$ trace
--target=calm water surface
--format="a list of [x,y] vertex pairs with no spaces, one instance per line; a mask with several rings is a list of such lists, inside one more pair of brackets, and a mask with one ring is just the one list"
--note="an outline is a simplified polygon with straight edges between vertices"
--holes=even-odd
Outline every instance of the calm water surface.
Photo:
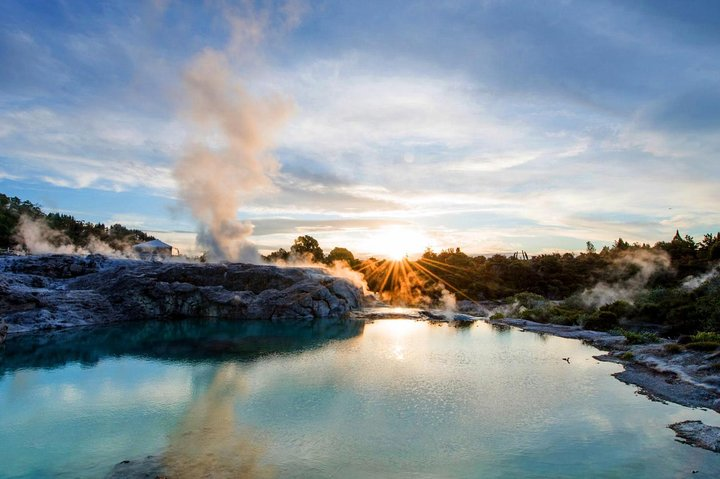
[[668,424],[689,418],[720,426],[717,413],[650,401],[609,375],[621,367],[592,359],[598,351],[577,341],[539,335],[480,323],[463,328],[409,320],[378,320],[372,323],[315,324],[311,326],[199,321],[127,324],[12,339],[0,356],[0,477],[104,477],[123,459],[161,461],[178,477],[320,478],[389,477],[405,478],[586,477],[720,477],[720,455],[676,442]]

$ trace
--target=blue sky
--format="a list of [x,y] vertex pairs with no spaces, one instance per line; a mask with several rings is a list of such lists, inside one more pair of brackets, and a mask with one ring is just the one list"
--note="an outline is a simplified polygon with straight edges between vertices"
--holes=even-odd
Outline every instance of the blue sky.
[[65,2],[7,0],[0,7],[0,190],[91,221],[124,222],[192,250],[197,224],[178,195],[172,169],[187,148],[192,128],[184,114],[183,76],[194,59],[208,48],[224,53],[234,74],[254,96],[278,95],[292,105],[293,114],[272,137],[277,168],[267,171],[272,185],[241,203],[237,217],[255,224],[254,242],[263,250],[288,247],[299,234],[313,234],[326,250],[343,245],[361,255],[380,254],[385,233],[408,237],[408,249],[459,247],[474,254],[525,249],[530,252],[582,250],[587,240],[603,246],[619,236],[631,241],[650,242],[671,238],[676,228],[695,236],[720,230],[720,6],[717,2],[525,1],[354,1],[234,3],[229,1]]

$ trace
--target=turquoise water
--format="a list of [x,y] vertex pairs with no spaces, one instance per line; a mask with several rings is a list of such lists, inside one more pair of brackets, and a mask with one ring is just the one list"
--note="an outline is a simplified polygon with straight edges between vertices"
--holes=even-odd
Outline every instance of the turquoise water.
[[609,375],[621,366],[594,360],[597,350],[579,342],[477,323],[465,329],[410,320],[380,320],[370,323],[291,325],[194,321],[126,324],[12,339],[0,356],[0,477],[105,477],[120,460],[164,462],[175,477],[323,478],[386,477],[408,478],[583,477],[719,477],[720,455],[676,442],[668,424],[689,418],[720,426],[718,413],[653,402]]

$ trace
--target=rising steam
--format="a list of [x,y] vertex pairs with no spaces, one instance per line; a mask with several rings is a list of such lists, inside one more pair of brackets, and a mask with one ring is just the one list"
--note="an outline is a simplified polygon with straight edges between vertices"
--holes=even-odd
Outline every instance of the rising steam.
[[635,297],[644,290],[653,275],[664,270],[668,270],[671,264],[669,255],[663,251],[638,250],[627,252],[616,260],[615,267],[619,269],[625,269],[629,266],[635,267],[635,273],[627,279],[614,283],[600,282],[591,289],[587,289],[581,294],[580,298],[585,305],[597,308],[621,300],[632,303]]
[[279,97],[255,98],[233,75],[226,55],[208,48],[195,58],[185,73],[184,84],[189,116],[191,124],[190,141],[183,156],[176,165],[174,175],[178,183],[180,196],[200,224],[198,243],[208,249],[212,258],[234,261],[259,262],[259,256],[256,249],[248,240],[253,230],[253,224],[237,220],[237,211],[244,201],[272,187],[271,176],[278,168],[276,160],[270,155],[273,135],[289,116],[292,108],[290,102]]
[[713,269],[706,273],[698,276],[692,276],[685,278],[682,284],[682,287],[688,290],[693,290],[698,288],[719,274],[720,274],[720,266],[713,267]]
[[21,215],[13,236],[18,245],[16,249],[20,252],[26,252],[32,254],[75,254],[79,255],[94,254],[102,254],[107,256],[136,257],[130,244],[122,245],[120,250],[93,236],[89,237],[85,247],[80,247],[73,244],[72,240],[63,233],[50,227],[44,219],[35,219],[25,215]]

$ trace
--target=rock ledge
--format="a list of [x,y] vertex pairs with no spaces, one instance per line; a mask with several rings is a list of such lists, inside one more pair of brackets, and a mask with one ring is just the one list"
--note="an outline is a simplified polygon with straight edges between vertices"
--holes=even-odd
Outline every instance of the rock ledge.
[[203,317],[281,321],[301,321],[342,316],[361,305],[362,291],[346,280],[331,276],[320,269],[234,263],[213,264],[145,261],[106,258],[102,256],[41,255],[0,257],[0,319],[7,322],[10,334],[29,331],[114,322],[126,320],[165,319],[177,317]]

